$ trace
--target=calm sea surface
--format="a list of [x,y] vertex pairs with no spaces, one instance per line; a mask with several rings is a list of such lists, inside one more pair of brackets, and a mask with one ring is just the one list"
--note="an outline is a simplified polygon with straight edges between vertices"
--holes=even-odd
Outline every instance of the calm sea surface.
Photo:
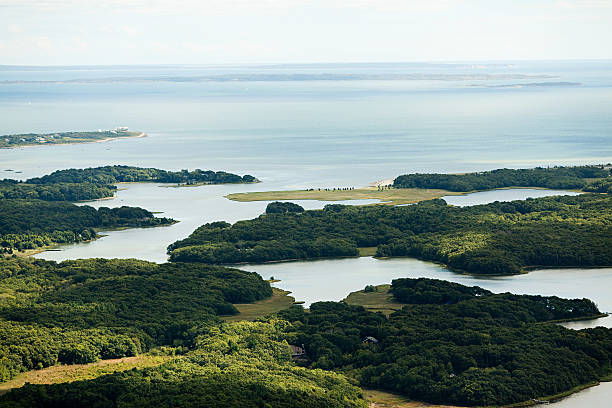
[[[262,184],[174,188],[152,184],[125,184],[115,199],[90,203],[95,206],[138,205],[182,221],[170,227],[114,231],[95,242],[62,247],[60,251],[42,253],[40,257],[57,260],[90,257],[134,257],[163,263],[167,244],[184,237],[205,221],[250,219],[262,213],[267,202],[235,203],[222,197],[232,192],[319,187],[356,187],[409,172],[461,172],[496,168],[606,163],[612,160],[612,61],[599,62],[462,64],[349,64],[212,67],[194,66],[138,67],[18,68],[0,66],[0,134],[106,129],[123,126],[146,132],[149,137],[83,145],[43,146],[0,151],[0,178],[28,178],[64,168],[117,164],[157,167],[171,170],[200,168],[252,174],[262,180]],[[371,257],[244,266],[265,276],[282,279],[278,286],[293,291],[296,298],[310,303],[319,300],[338,300],[368,284],[387,283],[393,278],[427,276],[482,287],[495,291],[592,298],[605,311],[612,311],[612,269],[571,269],[535,271],[525,275],[499,278],[479,278],[455,274],[437,265],[412,259],[375,260]],[[612,388],[608,382],[556,403],[560,407],[606,407],[612,399]],[[551,194],[540,190],[509,190],[448,198],[449,204],[465,205]],[[611,326],[610,319],[567,325],[576,328],[599,324]],[[325,202],[299,202],[307,208],[321,208]]]

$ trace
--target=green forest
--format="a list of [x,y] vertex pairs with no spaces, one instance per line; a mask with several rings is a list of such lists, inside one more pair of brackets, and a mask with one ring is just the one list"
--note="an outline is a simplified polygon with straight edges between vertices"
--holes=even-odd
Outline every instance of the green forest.
[[[463,192],[510,187],[535,187],[555,189],[585,189],[585,191],[594,191],[599,184],[593,185],[590,179],[601,178],[607,178],[611,176],[610,169],[603,166],[577,166],[573,167],[560,167],[524,169],[500,169],[482,172],[459,174],[410,174],[398,176],[393,183],[394,188],[411,188],[440,189],[458,192]],[[605,182],[609,188],[611,179]]]
[[[270,286],[256,274],[198,264],[156,264],[133,260],[84,260],[59,263],[19,259],[4,262],[5,275],[0,280],[2,329],[0,345],[4,373],[61,362],[68,364],[121,355],[131,355],[165,343],[175,357],[160,366],[126,371],[87,380],[51,385],[26,385],[0,396],[0,407],[137,407],[148,406],[171,407],[368,407],[357,385],[400,393],[414,399],[436,403],[473,405],[503,405],[564,392],[576,386],[596,381],[612,371],[612,329],[601,328],[573,331],[548,322],[562,319],[587,318],[601,314],[591,300],[492,293],[484,289],[429,279],[397,279],[392,282],[393,297],[408,306],[388,317],[340,302],[318,302],[305,311],[299,304],[258,322],[221,323],[217,316],[231,312],[231,302],[254,301],[271,295]],[[305,346],[306,357],[298,366],[292,360],[289,344]],[[29,366],[16,366],[17,357]]]
[[99,184],[87,182],[67,183],[31,184],[27,182],[19,182],[15,180],[6,179],[0,182],[0,199],[22,199],[52,201],[71,201],[69,202],[96,200],[96,199],[113,197],[117,190],[117,186],[110,184]]
[[51,385],[26,385],[0,397],[0,406],[18,408],[69,407],[78,408],[152,407],[167,408],[181,407],[185,408],[208,407],[231,408],[237,407],[252,408],[259,407],[282,408],[364,408],[368,406],[362,398],[360,389],[351,383],[342,375],[327,371],[297,367],[291,361],[290,350],[284,336],[289,323],[280,319],[267,322],[240,322],[211,327],[196,336],[193,350],[158,367],[130,371],[108,375],[91,380]]
[[70,183],[90,183],[106,185],[122,182],[149,182],[172,183],[206,183],[211,184],[234,183],[251,183],[259,181],[254,177],[250,175],[240,176],[222,171],[202,170],[198,169],[191,171],[186,170],[176,171],[169,171],[152,168],[144,168],[120,165],[91,168],[58,170],[48,175],[37,178],[31,178],[25,182],[35,184]]
[[48,201],[86,201],[112,197],[117,191],[116,183],[127,182],[148,182],[194,184],[254,183],[259,181],[254,177],[249,175],[242,176],[221,171],[185,170],[175,172],[157,169],[115,165],[93,168],[59,170],[47,175],[22,181],[11,179],[0,180],[0,199],[38,199]]
[[453,268],[479,274],[514,274],[535,266],[601,266],[612,265],[612,248],[609,244],[609,238],[612,234],[612,197],[606,194],[585,194],[577,196],[559,196],[465,207],[448,206],[442,199],[432,200],[409,206],[346,206],[334,204],[325,206],[324,210],[312,210],[301,213],[279,213],[265,214],[253,220],[239,221],[232,225],[223,222],[206,224],[198,228],[187,238],[171,244],[168,248],[171,261],[198,262],[221,264],[248,262],[259,262],[323,257],[356,256],[360,247],[378,247],[376,256],[411,256],[443,263]]
[[60,263],[26,258],[0,259],[0,381],[5,381],[21,371],[50,366],[59,363],[68,364],[93,362],[102,359],[132,356],[156,346],[166,345],[185,350],[192,348],[198,336],[210,326],[220,323],[218,316],[239,313],[232,303],[247,303],[269,297],[273,294],[270,285],[257,274],[238,270],[197,264],[158,264],[137,260],[101,259],[71,260]]
[[65,202],[50,202],[39,200],[1,199],[0,207],[0,253],[10,254],[14,252],[37,248],[55,244],[87,241],[96,238],[98,229],[111,229],[131,227],[147,227],[174,224],[173,219],[156,217],[150,212],[138,207],[129,207],[125,206],[114,208],[101,207],[97,209],[89,206],[78,206],[74,204]]
[[596,381],[612,372],[612,330],[601,327],[576,331],[545,322],[600,314],[594,303],[586,299],[569,300],[551,297],[491,293],[478,287],[471,288],[448,282],[422,278],[393,280],[391,290],[396,300],[409,305],[387,317],[383,314],[366,311],[363,307],[334,302],[313,303],[307,312],[297,305],[278,314],[292,323],[293,332],[288,333],[289,342],[304,344],[313,368],[337,370],[357,379],[362,386],[402,393],[413,399],[435,403],[474,406],[504,405],[560,393],[582,384]]

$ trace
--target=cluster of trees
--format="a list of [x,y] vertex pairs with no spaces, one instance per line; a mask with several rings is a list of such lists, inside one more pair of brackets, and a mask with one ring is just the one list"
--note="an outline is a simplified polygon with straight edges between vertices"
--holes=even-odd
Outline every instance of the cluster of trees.
[[393,183],[393,188],[418,188],[441,189],[452,191],[463,192],[478,190],[485,190],[508,187],[533,187],[573,189],[582,189],[590,183],[584,179],[594,178],[606,178],[610,176],[610,171],[602,166],[577,166],[573,167],[562,167],[523,169],[500,169],[483,172],[459,174],[411,174],[398,176]]
[[239,313],[232,303],[247,303],[266,298],[273,294],[270,285],[255,273],[198,264],[158,264],[136,260],[119,260],[93,259],[56,262],[23,258],[0,259],[0,302],[0,380],[4,381],[21,371],[49,366],[59,363],[87,363],[103,358],[131,356],[155,346],[170,345],[187,349],[194,346],[198,335],[219,322],[218,316]]
[[[593,316],[599,314],[597,307],[587,299],[569,300],[551,297],[491,293],[478,287],[470,288],[448,282],[425,279],[402,279],[393,281],[392,290],[397,300],[415,302],[388,317],[340,302],[321,302],[312,304],[308,314],[298,305],[279,314],[292,322],[294,331],[287,335],[291,342],[304,345],[313,367],[346,372],[358,379],[361,385],[402,393],[414,399],[441,404],[478,406],[505,405],[563,392],[609,375],[612,362],[612,330],[603,327],[578,331],[570,330],[558,325],[543,323],[553,320]],[[363,341],[372,336],[377,342]]]
[[152,182],[175,183],[208,183],[212,184],[231,183],[250,183],[259,181],[254,177],[250,175],[241,176],[221,171],[202,170],[198,169],[193,171],[183,170],[174,172],[152,168],[144,168],[129,166],[115,165],[92,168],[59,170],[44,176],[27,180],[27,183],[38,184],[63,183],[92,183],[102,185],[114,184],[120,182]]
[[79,183],[34,184],[19,182],[15,180],[6,179],[0,182],[0,199],[37,199],[47,201],[78,201],[93,200],[102,198],[111,197],[115,194],[117,187],[113,185],[96,184],[87,182]]
[[51,385],[27,385],[0,396],[0,403],[8,406],[29,408],[59,406],[68,406],[76,408],[104,407],[157,407],[161,408],[182,407],[186,408],[207,407],[232,408],[237,407],[254,408],[259,407],[282,408],[366,408],[368,404],[361,398],[361,390],[352,384],[343,376],[335,373],[296,367],[291,362],[289,347],[284,337],[288,322],[282,321],[264,322],[245,322],[226,324],[212,328],[198,338],[197,346],[190,352],[158,367],[139,369],[108,375],[91,380]]
[[585,191],[592,192],[605,193],[612,194],[612,178],[607,178],[605,179],[597,180],[590,183],[586,185],[583,189]]
[[444,263],[458,269],[481,274],[512,274],[531,266],[599,266],[612,264],[612,248],[609,244],[609,238],[612,234],[612,196],[597,194],[586,194],[578,196],[548,197],[467,207],[453,207],[438,199],[404,207],[374,206],[358,207],[333,204],[322,209],[300,213],[266,214],[252,220],[238,222],[232,225],[225,223],[212,223],[201,226],[187,238],[171,244],[168,248],[172,261],[204,262],[218,264],[358,255],[358,247],[378,247],[377,256],[413,256]]
[[11,253],[15,250],[32,249],[56,243],[66,243],[87,241],[96,237],[96,229],[109,229],[127,227],[145,227],[170,224],[176,221],[171,219],[154,217],[153,213],[138,207],[126,207],[112,208],[102,207],[98,209],[88,206],[79,206],[65,202],[51,202],[39,200],[1,199],[0,207],[0,253]]
[[266,208],[265,212],[266,214],[291,213],[304,213],[304,208],[297,204],[290,202],[284,202],[274,201],[276,202],[269,203]]

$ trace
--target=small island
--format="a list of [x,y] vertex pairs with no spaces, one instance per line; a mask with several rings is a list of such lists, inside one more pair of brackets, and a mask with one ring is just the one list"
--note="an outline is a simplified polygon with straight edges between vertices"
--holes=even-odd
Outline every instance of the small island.
[[28,146],[32,146],[56,144],[68,144],[83,143],[102,142],[122,138],[144,137],[147,134],[137,131],[131,131],[126,127],[121,126],[111,130],[83,131],[62,132],[42,134],[31,133],[25,134],[16,134],[0,136],[0,148],[14,148]]

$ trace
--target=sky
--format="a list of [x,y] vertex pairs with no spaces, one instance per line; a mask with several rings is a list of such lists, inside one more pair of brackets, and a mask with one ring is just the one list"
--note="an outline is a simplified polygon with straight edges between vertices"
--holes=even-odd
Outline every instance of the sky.
[[453,61],[592,59],[612,59],[612,0],[277,0],[0,0],[0,65],[104,65],[127,64],[195,64]]

